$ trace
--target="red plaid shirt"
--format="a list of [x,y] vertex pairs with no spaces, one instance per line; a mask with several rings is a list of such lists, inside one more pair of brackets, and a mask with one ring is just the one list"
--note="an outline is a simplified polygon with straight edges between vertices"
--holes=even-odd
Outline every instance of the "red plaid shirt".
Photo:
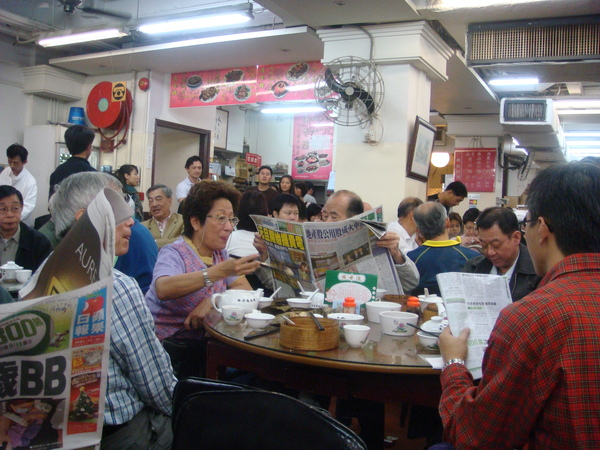
[[478,386],[474,386],[471,376],[463,366],[454,364],[441,373],[443,392],[439,408],[447,438],[458,448],[513,449],[527,445],[529,449],[564,449],[569,448],[600,449],[600,254],[576,254],[565,258],[548,272],[536,290],[518,302],[512,303],[501,312],[490,338],[483,362],[483,377]]

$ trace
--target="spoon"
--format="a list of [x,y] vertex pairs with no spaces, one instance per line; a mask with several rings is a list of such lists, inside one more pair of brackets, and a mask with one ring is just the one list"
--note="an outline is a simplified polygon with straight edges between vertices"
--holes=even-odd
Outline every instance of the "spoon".
[[283,319],[285,320],[292,325],[296,325],[291,319],[284,315],[282,315]]
[[312,299],[319,291],[319,289],[317,289],[317,290],[311,293],[307,299],[308,300],[312,300]]
[[434,337],[439,338],[439,334],[436,334],[425,330],[420,327],[408,323],[405,324],[416,329],[430,336]]
[[281,286],[277,288],[269,298],[269,299],[273,299],[276,294],[281,290]]

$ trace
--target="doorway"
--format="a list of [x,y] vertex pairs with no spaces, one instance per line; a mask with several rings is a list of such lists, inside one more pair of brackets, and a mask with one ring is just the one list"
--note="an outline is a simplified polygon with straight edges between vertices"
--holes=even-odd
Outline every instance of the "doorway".
[[[171,188],[175,197],[176,186],[187,176],[184,168],[186,160],[191,156],[199,156],[202,162],[203,169],[201,177],[203,179],[207,176],[209,169],[210,143],[211,135],[210,131],[202,129],[156,119],[155,122],[152,173],[152,184],[163,184]],[[171,210],[176,213],[178,206],[178,202],[174,199]]]

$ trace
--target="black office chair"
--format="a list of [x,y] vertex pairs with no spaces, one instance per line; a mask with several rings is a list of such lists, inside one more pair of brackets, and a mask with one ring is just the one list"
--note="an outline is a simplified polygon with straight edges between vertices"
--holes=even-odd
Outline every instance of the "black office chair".
[[228,450],[238,448],[246,450],[262,450],[275,449],[304,450],[308,448],[320,448],[353,450],[368,449],[363,441],[352,431],[335,420],[325,411],[285,395],[231,383],[199,378],[189,378],[178,382],[174,394],[173,419],[172,423],[174,437],[172,449],[221,449]]

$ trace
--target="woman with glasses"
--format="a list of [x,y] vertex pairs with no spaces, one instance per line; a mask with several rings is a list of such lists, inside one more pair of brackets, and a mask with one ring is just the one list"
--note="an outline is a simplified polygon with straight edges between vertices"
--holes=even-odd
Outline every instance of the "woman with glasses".
[[204,329],[202,325],[204,317],[211,307],[211,295],[230,289],[252,289],[244,275],[254,272],[259,266],[258,253],[237,259],[230,259],[225,249],[228,239],[238,222],[234,214],[238,207],[240,194],[229,184],[216,181],[203,181],[191,187],[183,207],[184,232],[182,237],[161,249],[153,274],[153,280],[146,298],[155,321],[156,333],[170,355],[177,378],[203,375],[205,356]]

